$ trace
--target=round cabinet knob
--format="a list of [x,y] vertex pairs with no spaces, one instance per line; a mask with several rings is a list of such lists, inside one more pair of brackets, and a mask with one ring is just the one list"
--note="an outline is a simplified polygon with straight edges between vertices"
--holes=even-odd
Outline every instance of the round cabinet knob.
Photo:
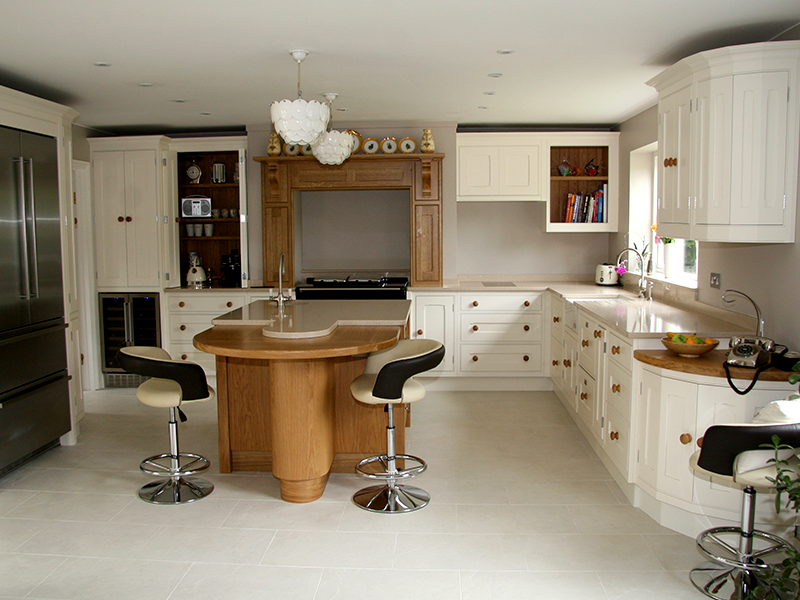
[[189,355],[183,354],[181,356],[182,361],[183,360],[187,360],[188,356]]
[[702,448],[704,437],[702,436],[697,439],[696,444],[699,448]]
[[124,222],[124,220],[125,220],[123,216],[119,216],[118,218],[118,222]]
[[554,366],[558,366],[559,362],[558,360],[552,360],[552,365]]
[[580,395],[580,399],[585,400],[589,399],[588,398],[588,394],[586,393],[581,393]]
[[602,335],[602,331],[598,330],[594,330],[593,334],[595,338],[600,338]]
[[611,431],[609,435],[610,439],[613,440],[619,440],[619,432],[617,432]]
[[693,439],[691,435],[687,433],[682,433],[679,438],[682,445],[688,445],[692,440]]
[[571,367],[571,360],[567,359],[565,359],[563,364],[564,364],[565,367]]
[[182,308],[185,307],[185,302],[181,301],[182,302],[179,302],[178,306]]
[[527,301],[523,301],[525,302],[523,303],[525,307],[529,307],[530,305],[530,301],[526,300]]
[[132,217],[128,216],[126,216],[125,221],[128,222],[132,222]]
[[476,300],[472,302],[472,306],[474,307],[478,307],[479,305],[478,301]]
[[587,340],[582,340],[581,343],[582,347],[588,347],[589,345],[589,341]]
[[526,332],[530,330],[530,326],[525,324],[523,328],[525,332],[526,330]]
[[611,388],[612,392],[612,393],[616,393],[619,394],[621,390],[621,385],[619,384],[612,384]]
[[669,158],[665,158],[663,162],[663,166],[666,168],[668,168],[670,165],[670,160]]
[[478,331],[479,329],[478,325],[473,325],[472,330],[474,331]]
[[531,359],[530,358],[528,355],[524,355],[523,357],[523,361],[526,362],[527,362]]
[[620,354],[621,348],[618,346],[613,346],[612,345],[611,350],[612,355],[616,355]]
[[472,357],[472,361],[475,362],[477,362],[479,359],[477,355],[473,355]]
[[185,331],[186,329],[186,325],[181,325],[179,329],[182,331]]
[[553,322],[556,323],[560,322],[560,318],[556,316],[553,317]]
[[421,336],[422,334],[423,336],[423,331],[422,329],[418,329],[417,331],[417,335]]
[[229,300],[226,304],[226,306],[230,308],[231,307],[233,306],[233,303],[230,301]]

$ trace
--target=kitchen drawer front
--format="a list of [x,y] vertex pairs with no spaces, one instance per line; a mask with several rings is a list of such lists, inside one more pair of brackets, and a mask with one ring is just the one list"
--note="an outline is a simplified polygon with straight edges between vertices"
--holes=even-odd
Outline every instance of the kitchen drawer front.
[[609,331],[608,334],[608,354],[611,362],[617,364],[630,373],[633,369],[633,350],[632,346],[614,333]]
[[543,293],[539,292],[524,294],[502,294],[480,293],[460,293],[460,310],[466,312],[506,312],[510,311],[517,312],[541,312],[543,307]]
[[550,376],[554,383],[560,387],[564,388],[564,350],[562,342],[551,336],[550,343],[550,359],[549,370]]
[[613,362],[609,362],[608,367],[608,372],[606,378],[607,383],[606,396],[606,402],[617,410],[621,416],[629,420],[631,415],[631,404],[633,395],[632,384],[632,376],[626,372]]
[[209,312],[221,315],[243,306],[244,302],[244,294],[240,295],[227,295],[201,296],[201,291],[195,294],[175,296],[167,294],[168,300],[168,308],[169,312]]
[[541,374],[543,366],[542,344],[474,345],[461,345],[460,350],[460,369],[463,373],[495,375],[499,373],[514,373],[531,375],[536,374]]
[[202,366],[205,371],[207,376],[215,376],[216,362],[216,355],[203,352],[195,348],[192,344],[182,343],[175,343],[170,346],[170,354],[174,360],[180,360],[197,363]]
[[562,297],[552,292],[550,294],[550,314],[549,318],[552,338],[556,339],[560,341],[563,340],[564,318],[564,301]]
[[543,315],[535,313],[522,315],[503,313],[498,314],[474,313],[461,315],[460,342],[465,343],[506,342],[515,342],[530,343],[542,341],[542,329]]
[[170,316],[169,340],[176,342],[186,342],[191,343],[195,335],[212,327],[211,321],[214,316],[207,314],[189,314],[173,313]]
[[590,430],[593,430],[593,425],[595,410],[595,404],[597,401],[597,387],[595,379],[581,369],[577,369],[577,390],[578,394],[577,411],[579,416]]
[[605,337],[605,329],[593,320],[581,315],[579,321],[580,326],[579,345],[579,363],[592,377],[597,377],[600,365],[600,358],[603,354]]
[[630,445],[630,423],[612,406],[607,405],[605,420],[606,436],[604,447],[605,451],[620,470],[623,475],[627,478],[628,474],[628,466]]

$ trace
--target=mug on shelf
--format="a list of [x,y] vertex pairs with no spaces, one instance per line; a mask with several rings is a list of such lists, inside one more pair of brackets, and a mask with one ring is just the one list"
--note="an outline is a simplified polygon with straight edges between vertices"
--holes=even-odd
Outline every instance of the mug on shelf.
[[234,208],[229,210],[230,217],[234,218],[238,217],[238,209],[237,209]]
[[186,232],[187,236],[192,237],[194,236],[194,224],[190,223],[186,223]]
[[195,237],[201,237],[203,234],[203,224],[199,223],[195,224],[193,224],[194,234]]
[[229,216],[229,210],[227,209],[221,209],[220,213],[222,218],[228,218]]
[[214,225],[209,223],[210,224],[205,224],[203,225],[204,229],[204,232],[205,236],[209,237],[213,235]]
[[211,217],[214,218],[219,218],[220,216],[220,209],[211,209]]

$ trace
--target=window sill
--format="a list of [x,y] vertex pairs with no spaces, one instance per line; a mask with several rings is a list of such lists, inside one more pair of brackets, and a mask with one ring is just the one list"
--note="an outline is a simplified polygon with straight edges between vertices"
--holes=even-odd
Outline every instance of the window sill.
[[[674,278],[667,279],[663,273],[654,273],[646,275],[646,279],[661,282],[665,284],[673,285],[689,289],[696,290],[698,289],[698,284],[697,280],[690,277]],[[638,282],[640,273],[628,271],[623,277],[626,275],[630,275],[632,281]]]

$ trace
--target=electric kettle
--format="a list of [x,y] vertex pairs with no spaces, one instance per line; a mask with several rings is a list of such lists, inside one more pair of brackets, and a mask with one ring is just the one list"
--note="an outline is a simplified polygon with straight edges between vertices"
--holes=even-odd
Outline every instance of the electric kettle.
[[190,267],[186,276],[188,287],[198,289],[205,286],[207,279],[206,273],[200,265],[200,257],[194,254],[190,259]]

